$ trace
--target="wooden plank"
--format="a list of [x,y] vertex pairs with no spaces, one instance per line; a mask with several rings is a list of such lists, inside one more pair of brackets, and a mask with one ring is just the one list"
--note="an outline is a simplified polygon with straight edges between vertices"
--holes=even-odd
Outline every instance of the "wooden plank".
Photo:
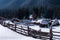
[[56,33],[60,33],[60,32],[54,31],[51,32]]
[[53,34],[53,36],[59,36],[60,38],[60,35],[57,35]]

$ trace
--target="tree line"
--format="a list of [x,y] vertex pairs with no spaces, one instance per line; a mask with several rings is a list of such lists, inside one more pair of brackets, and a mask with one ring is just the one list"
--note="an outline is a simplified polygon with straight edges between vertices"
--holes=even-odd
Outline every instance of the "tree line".
[[36,7],[33,7],[31,12],[30,10],[29,12],[29,8],[20,8],[16,10],[0,10],[0,17],[10,18],[14,18],[25,19],[29,19],[29,15],[32,14],[34,19],[43,17],[48,18],[52,18],[50,19],[55,18],[60,18],[60,7],[49,8],[45,7],[38,7],[40,8]]

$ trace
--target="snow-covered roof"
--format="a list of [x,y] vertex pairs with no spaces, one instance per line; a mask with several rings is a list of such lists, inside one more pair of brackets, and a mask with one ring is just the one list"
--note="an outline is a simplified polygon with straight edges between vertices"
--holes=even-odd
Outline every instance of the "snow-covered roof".
[[33,23],[37,21],[35,20],[30,21]]
[[28,22],[31,22],[31,20],[26,20],[28,19],[22,21],[26,23]]
[[3,22],[11,24],[15,24],[9,20],[6,20],[4,21]]
[[39,19],[35,22],[37,23],[40,23],[43,19]]
[[50,21],[45,18],[41,18],[42,19],[39,19],[35,22],[37,23],[46,24],[50,23],[48,22]]

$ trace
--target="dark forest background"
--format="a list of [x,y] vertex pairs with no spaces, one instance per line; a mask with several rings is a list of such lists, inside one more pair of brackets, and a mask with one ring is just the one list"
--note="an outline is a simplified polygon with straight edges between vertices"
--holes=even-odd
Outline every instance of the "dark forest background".
[[[28,19],[29,19],[29,15],[31,15],[32,14],[34,18],[34,19],[43,17],[47,18],[51,18],[51,19],[55,18],[59,18],[60,20],[60,1],[58,0],[30,0],[32,1],[28,0],[29,1],[23,0],[17,0],[15,1],[10,5],[4,9],[3,7],[6,7],[1,5],[6,4],[4,2],[6,1],[0,0],[3,2],[1,3],[0,4],[1,8],[0,6],[0,17],[10,18],[14,18],[25,19],[23,18]],[[2,6],[3,9],[1,9]],[[8,2],[7,0],[6,3]]]
[[31,7],[31,11],[29,8],[20,8],[16,10],[10,10],[6,9],[4,10],[0,10],[0,17],[11,18],[15,18],[24,19],[22,18],[28,19],[30,14],[32,14],[34,18],[34,19],[43,17],[48,18],[52,18],[50,19],[55,18],[59,18],[60,20],[60,7],[56,7],[52,8],[43,7],[37,8],[39,7],[33,7],[32,9]]

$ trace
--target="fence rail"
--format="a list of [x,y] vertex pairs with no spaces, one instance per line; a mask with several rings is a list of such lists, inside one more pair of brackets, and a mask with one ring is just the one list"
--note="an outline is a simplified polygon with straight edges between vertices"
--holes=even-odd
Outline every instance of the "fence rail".
[[[51,40],[53,40],[53,36],[59,36],[60,38],[60,35],[56,35],[52,33],[60,33],[60,32],[52,31],[52,27],[50,28],[50,32],[49,33],[45,32],[47,33],[41,31],[41,29],[38,31],[31,29],[28,25],[25,30],[24,27],[25,26],[21,26],[17,27],[17,24],[13,25],[12,24],[8,24],[7,27],[10,29],[11,29],[16,32],[27,36],[31,36],[35,38],[40,38],[40,39],[44,37],[42,36],[49,37],[48,39]],[[4,26],[6,26],[5,24],[4,22]]]

